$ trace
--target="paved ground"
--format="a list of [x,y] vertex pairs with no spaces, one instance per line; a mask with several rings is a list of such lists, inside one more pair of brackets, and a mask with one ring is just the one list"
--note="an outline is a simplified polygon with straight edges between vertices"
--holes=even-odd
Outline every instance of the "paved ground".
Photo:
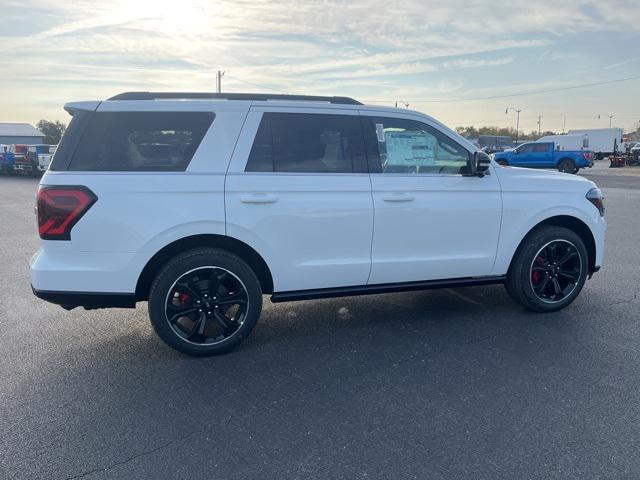
[[637,478],[640,467],[640,177],[612,175],[601,169],[596,175],[606,195],[609,227],[605,266],[571,307],[554,315],[529,314],[510,301],[500,286],[268,305],[251,338],[233,354],[210,359],[189,359],[164,346],[151,331],[145,309],[68,312],[31,297],[26,265],[37,244],[32,206],[35,180],[0,177],[0,263],[2,294],[0,301],[0,467],[1,479],[134,479],[151,478],[230,479],[457,478],[498,479]]

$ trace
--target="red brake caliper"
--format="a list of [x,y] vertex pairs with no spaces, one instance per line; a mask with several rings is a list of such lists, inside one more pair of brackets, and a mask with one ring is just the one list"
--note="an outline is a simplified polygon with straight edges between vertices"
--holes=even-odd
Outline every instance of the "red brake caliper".
[[178,297],[179,304],[183,306],[188,304],[191,298],[189,294],[185,292],[179,292]]
[[[540,270],[532,270],[531,274],[532,282],[532,283],[537,284],[542,280],[542,274]],[[535,261],[538,265],[544,265],[544,257],[540,256],[538,256]]]

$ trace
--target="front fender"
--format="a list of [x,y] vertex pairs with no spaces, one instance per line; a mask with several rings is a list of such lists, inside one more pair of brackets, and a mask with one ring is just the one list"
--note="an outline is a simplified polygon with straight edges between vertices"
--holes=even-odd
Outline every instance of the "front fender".
[[595,266],[601,266],[603,254],[604,233],[606,229],[606,223],[596,210],[591,214],[575,205],[556,205],[526,214],[523,210],[505,207],[506,211],[503,215],[503,221],[496,259],[491,275],[502,275],[506,274],[518,247],[527,234],[543,222],[555,217],[568,216],[577,219],[586,225],[593,236],[596,248]]

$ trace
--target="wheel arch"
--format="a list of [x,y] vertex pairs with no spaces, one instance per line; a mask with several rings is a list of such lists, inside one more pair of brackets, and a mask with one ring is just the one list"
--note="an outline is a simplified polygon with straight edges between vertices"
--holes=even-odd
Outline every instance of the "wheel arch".
[[261,255],[249,245],[232,237],[216,234],[198,234],[181,238],[170,243],[162,248],[151,257],[144,267],[137,281],[135,293],[138,301],[147,300],[152,282],[163,265],[170,259],[181,252],[194,248],[203,247],[211,247],[223,249],[237,255],[246,262],[252,268],[259,280],[263,293],[273,293],[273,279],[270,269]]
[[544,226],[554,226],[567,228],[577,234],[583,241],[587,250],[588,258],[588,266],[590,275],[595,272],[596,248],[596,243],[594,235],[588,225],[580,219],[574,216],[566,215],[557,215],[544,219],[531,228],[523,238],[514,252],[509,265],[510,270],[513,262],[516,257],[518,252],[532,232]]

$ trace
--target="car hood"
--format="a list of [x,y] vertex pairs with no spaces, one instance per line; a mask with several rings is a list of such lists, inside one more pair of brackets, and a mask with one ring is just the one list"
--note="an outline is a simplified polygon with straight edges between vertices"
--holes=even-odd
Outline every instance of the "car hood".
[[541,191],[553,193],[561,193],[574,192],[584,194],[592,188],[597,186],[594,182],[578,175],[546,170],[533,169],[516,167],[504,167],[499,165],[495,165],[495,170],[501,185],[503,191]]

